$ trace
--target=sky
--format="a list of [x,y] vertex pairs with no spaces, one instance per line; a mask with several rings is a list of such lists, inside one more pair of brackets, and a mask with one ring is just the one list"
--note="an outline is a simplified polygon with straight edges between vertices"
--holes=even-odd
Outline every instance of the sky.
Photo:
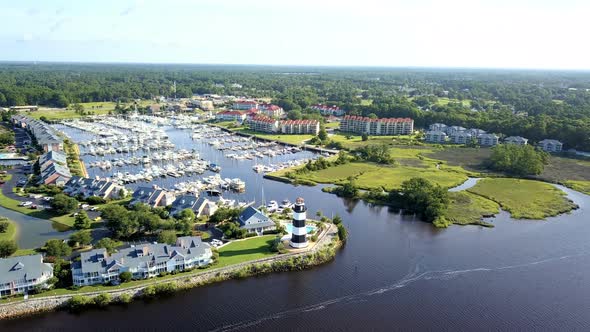
[[552,69],[590,69],[590,18],[590,1],[565,0],[337,0],[85,0],[0,0],[0,61],[118,62],[222,64],[425,67],[531,68]]

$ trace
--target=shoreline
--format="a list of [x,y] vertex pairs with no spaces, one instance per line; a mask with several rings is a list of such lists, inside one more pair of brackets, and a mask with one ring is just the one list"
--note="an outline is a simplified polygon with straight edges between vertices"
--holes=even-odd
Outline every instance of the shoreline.
[[129,297],[134,300],[142,299],[144,295],[144,290],[148,287],[156,285],[173,284],[175,291],[179,291],[202,286],[217,282],[233,279],[238,279],[256,275],[307,269],[331,261],[335,258],[337,250],[342,247],[343,243],[338,237],[338,231],[336,225],[330,224],[316,244],[304,250],[298,250],[288,253],[217,268],[198,270],[194,273],[180,274],[164,280],[155,278],[150,282],[139,285],[116,289],[107,289],[99,291],[49,296],[29,297],[29,299],[9,300],[4,303],[0,303],[0,320],[7,319],[12,319],[63,309],[74,296],[92,298],[102,294],[107,294],[112,297],[112,304],[121,303],[121,296]]

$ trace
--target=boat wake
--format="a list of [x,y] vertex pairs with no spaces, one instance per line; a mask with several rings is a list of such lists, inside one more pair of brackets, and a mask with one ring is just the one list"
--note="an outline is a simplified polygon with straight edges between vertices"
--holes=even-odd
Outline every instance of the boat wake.
[[391,285],[368,291],[336,298],[322,302],[307,306],[300,307],[266,316],[255,320],[226,325],[213,330],[215,332],[234,331],[255,326],[267,321],[293,316],[303,313],[317,311],[325,309],[332,305],[357,303],[366,301],[367,297],[378,295],[397,290],[415,282],[423,280],[449,280],[465,274],[481,272],[492,272],[524,268],[532,266],[590,255],[590,253],[581,253],[583,254],[568,255],[519,264],[494,267],[481,267],[469,269],[455,270],[447,270],[421,271],[419,266],[417,265],[403,278]]

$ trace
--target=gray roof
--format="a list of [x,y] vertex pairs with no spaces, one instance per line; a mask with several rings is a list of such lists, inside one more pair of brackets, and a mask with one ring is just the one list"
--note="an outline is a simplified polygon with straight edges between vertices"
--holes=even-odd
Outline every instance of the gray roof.
[[83,178],[78,176],[74,176],[64,185],[64,192],[71,195],[76,195],[81,194],[85,197],[96,196],[100,197],[104,197],[107,193],[112,187],[116,187],[115,183],[109,181],[93,179],[89,178]]
[[198,200],[198,198],[194,195],[182,195],[177,198],[173,202],[171,207],[170,214],[173,216],[179,213],[183,210],[188,208],[193,210],[196,208],[196,204]]
[[249,205],[242,213],[238,218],[241,228],[250,229],[254,228],[274,226],[276,224],[270,218],[265,215],[260,211],[250,206]]
[[52,161],[65,165],[67,162],[65,153],[58,151],[54,151],[52,150],[42,155],[39,159],[39,164],[41,165],[49,161]]
[[43,273],[52,273],[53,269],[52,265],[47,263],[43,263],[41,254],[36,255],[22,256],[0,259],[0,284],[8,283],[17,280],[24,280],[39,279]]
[[538,143],[541,144],[554,144],[561,145],[563,144],[559,141],[554,139],[544,139]]
[[148,243],[136,245],[128,248],[122,249],[112,255],[108,255],[105,249],[96,249],[86,252],[81,253],[79,262],[73,268],[80,268],[82,273],[98,272],[103,274],[114,266],[127,267],[130,269],[146,268],[155,264],[166,262],[179,255],[188,259],[197,258],[210,252],[210,245],[202,242],[200,237],[191,237],[187,236],[178,238],[175,246],[164,244],[154,244]]

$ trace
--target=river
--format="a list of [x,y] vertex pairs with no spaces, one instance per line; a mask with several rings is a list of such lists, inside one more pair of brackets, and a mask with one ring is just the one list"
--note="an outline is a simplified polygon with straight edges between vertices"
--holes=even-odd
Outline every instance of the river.
[[64,331],[157,330],[216,331],[247,330],[335,330],[344,331],[377,330],[383,331],[402,330],[583,330],[590,330],[590,307],[587,301],[590,296],[590,250],[588,214],[590,207],[590,196],[562,188],[581,208],[571,213],[541,221],[513,220],[504,211],[494,219],[494,228],[474,226],[453,226],[447,229],[437,229],[412,217],[395,214],[386,208],[344,199],[322,192],[319,187],[293,186],[259,178],[267,197],[284,198],[304,197],[311,213],[320,210],[328,215],[339,213],[350,232],[349,240],[333,262],[305,271],[267,275],[240,280],[232,280],[194,289],[166,298],[151,302],[136,301],[127,306],[112,306],[103,310],[92,310],[78,314],[60,311],[14,320],[0,322],[0,331],[56,330]]

